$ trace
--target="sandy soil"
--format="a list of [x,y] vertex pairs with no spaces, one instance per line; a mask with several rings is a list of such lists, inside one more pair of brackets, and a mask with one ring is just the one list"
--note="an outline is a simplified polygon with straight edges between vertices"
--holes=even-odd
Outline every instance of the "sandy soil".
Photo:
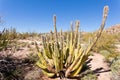
[[90,62],[91,67],[91,71],[92,70],[99,75],[98,78],[98,80],[110,80],[111,76],[111,72],[108,66],[107,67],[107,63],[104,62],[104,56],[100,55],[102,54],[94,53],[93,56],[88,57],[93,60]]
[[[104,56],[100,55],[102,54],[94,53],[93,56],[88,57],[91,59],[92,59],[90,63],[88,64],[91,65],[91,70],[93,70],[96,74],[100,75],[98,77],[98,80],[110,80],[111,76],[111,72],[109,68],[107,63],[104,62],[104,58],[105,60]],[[23,48],[23,50],[18,51],[12,55],[15,57],[19,57],[18,58],[22,57],[22,58],[26,57],[27,54],[29,54],[28,49],[29,48]],[[118,47],[118,51],[120,51],[120,45],[118,45],[119,49]],[[32,43],[30,41],[22,41],[25,42]],[[1,51],[0,53],[1,55]],[[29,75],[28,73],[27,75]],[[46,80],[45,78],[44,80]],[[21,41],[20,40],[20,42],[21,42]],[[4,53],[4,52],[3,51],[3,53]]]
[[[91,68],[90,69],[95,72],[98,76],[98,80],[111,80],[111,76],[112,74],[109,67],[108,68],[108,64],[104,61],[105,59],[103,55],[102,57],[102,55],[98,53],[94,53],[93,56],[91,56],[88,58],[92,60],[91,61],[88,65],[90,65]],[[120,45],[117,45],[118,48],[117,51],[120,51]],[[48,79],[47,77],[43,77],[44,79],[42,80],[48,80]],[[59,79],[49,79],[50,80],[61,80]]]

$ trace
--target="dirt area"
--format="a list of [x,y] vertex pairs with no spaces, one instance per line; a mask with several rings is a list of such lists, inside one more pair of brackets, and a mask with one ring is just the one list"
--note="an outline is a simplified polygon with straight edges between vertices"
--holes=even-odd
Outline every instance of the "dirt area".
[[[90,69],[95,72],[98,76],[98,80],[110,80],[111,78],[111,73],[110,68],[109,68],[107,63],[104,62],[104,56],[101,55],[97,53],[94,53],[93,56],[90,56],[89,59],[92,59],[90,63],[87,65],[90,65],[91,68]],[[36,74],[37,76],[38,74],[38,70],[36,71],[37,70],[33,71],[29,71],[27,75],[26,73],[26,77],[31,78],[28,76],[32,76],[34,71]],[[61,80],[59,78],[53,79],[48,78],[46,77],[42,77],[41,75],[41,80]],[[35,74],[34,73],[34,75],[35,75]],[[69,79],[68,78],[68,80],[69,80]],[[73,79],[72,78],[72,80],[73,80]]]
[[111,76],[111,72],[109,66],[108,68],[108,64],[104,62],[104,58],[105,60],[104,56],[100,55],[102,54],[94,53],[93,56],[88,57],[93,60],[88,64],[91,65],[91,70],[93,70],[97,75],[98,73],[98,80],[110,80]]
[[[88,58],[92,60],[91,61],[89,64],[91,68],[90,69],[96,73],[97,75],[98,73],[98,80],[110,80],[111,76],[111,72],[109,66],[108,68],[108,64],[103,60],[105,60],[104,56],[100,55],[102,54],[94,53],[93,56],[91,56]],[[48,80],[49,79],[47,78],[48,77],[41,77],[42,74],[41,73],[40,74],[41,70],[37,68],[34,68],[26,72],[25,76],[24,74],[25,78],[23,79],[28,80],[29,80],[30,77],[32,80]],[[13,54],[13,57],[20,58],[25,58],[27,54],[28,55],[29,54],[28,49],[29,48],[22,48],[24,49],[20,50]],[[49,80],[58,80],[60,79],[50,79]],[[120,50],[120,46],[119,44],[119,49],[117,50]],[[30,42],[28,41],[23,41],[26,42]],[[4,54],[6,53],[4,52],[3,52]],[[35,75],[34,76],[34,77],[31,76]],[[1,51],[0,54],[2,53]]]

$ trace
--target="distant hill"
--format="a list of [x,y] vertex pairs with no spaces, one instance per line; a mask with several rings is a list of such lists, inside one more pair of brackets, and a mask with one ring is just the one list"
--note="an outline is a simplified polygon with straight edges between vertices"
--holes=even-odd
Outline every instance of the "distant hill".
[[120,24],[115,24],[117,25],[114,25],[104,30],[107,32],[110,33],[120,33]]

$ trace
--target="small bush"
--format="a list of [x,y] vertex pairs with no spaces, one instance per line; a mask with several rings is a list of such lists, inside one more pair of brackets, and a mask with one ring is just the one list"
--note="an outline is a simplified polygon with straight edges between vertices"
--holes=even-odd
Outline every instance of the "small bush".
[[97,80],[97,76],[96,75],[91,73],[92,74],[88,74],[84,76],[81,80]]
[[120,56],[118,56],[114,61],[112,65],[111,64],[112,76],[112,80],[119,80],[120,78]]

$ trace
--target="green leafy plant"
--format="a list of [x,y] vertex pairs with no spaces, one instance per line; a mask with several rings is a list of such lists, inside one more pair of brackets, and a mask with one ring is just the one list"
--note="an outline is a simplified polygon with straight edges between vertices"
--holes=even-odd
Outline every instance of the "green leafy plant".
[[54,16],[54,33],[51,34],[50,40],[45,36],[42,37],[43,49],[40,50],[38,47],[37,42],[36,45],[38,52],[39,59],[36,64],[41,68],[43,73],[48,76],[51,77],[56,76],[61,78],[66,77],[64,78],[71,77],[78,77],[81,72],[84,65],[90,54],[89,53],[96,43],[101,35],[102,32],[104,28],[106,19],[107,18],[108,10],[108,6],[105,6],[104,8],[102,24],[95,37],[91,38],[94,40],[88,42],[87,46],[81,46],[80,41],[80,35],[78,31],[80,22],[78,21],[76,21],[76,27],[74,32],[73,27],[72,25],[71,27],[71,31],[67,32],[65,36],[61,30],[58,37],[58,34],[56,26],[56,16]]

